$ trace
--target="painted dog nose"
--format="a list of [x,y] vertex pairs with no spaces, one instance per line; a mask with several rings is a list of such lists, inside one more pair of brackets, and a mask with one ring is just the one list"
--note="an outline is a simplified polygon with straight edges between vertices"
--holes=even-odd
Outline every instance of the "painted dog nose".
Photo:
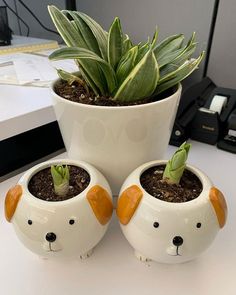
[[178,247],[179,245],[180,247],[183,243],[183,238],[180,236],[175,236],[173,239],[173,244]]
[[54,232],[50,232],[46,234],[46,237],[45,237],[48,242],[54,242],[56,239],[56,234],[52,233]]

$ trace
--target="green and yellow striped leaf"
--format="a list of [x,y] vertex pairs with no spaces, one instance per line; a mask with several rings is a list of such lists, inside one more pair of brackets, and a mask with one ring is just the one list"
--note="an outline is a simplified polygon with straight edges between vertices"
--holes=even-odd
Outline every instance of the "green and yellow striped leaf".
[[[182,64],[190,58],[196,49],[195,34],[195,32],[194,31],[186,46],[182,48],[170,53],[169,56],[168,60],[166,60],[167,55],[159,61],[159,62],[161,77],[175,70]],[[177,53],[179,54],[174,54]]]
[[[107,84],[109,93],[113,92],[117,85],[115,73],[111,66],[103,59],[101,58],[93,52],[83,48],[74,47],[71,47],[67,48],[62,48],[57,50],[52,53],[49,57],[51,60],[68,59],[75,59],[79,61],[84,60],[92,60],[97,63],[105,77]],[[97,80],[98,77],[92,75],[93,81]],[[89,69],[83,66],[85,70],[85,71],[89,71]],[[99,81],[96,81],[95,84],[97,85]]]
[[148,40],[146,43],[138,47],[138,52],[136,60],[136,65],[139,62],[150,49],[150,43]]
[[82,87],[83,86],[87,93],[89,92],[88,86],[87,85],[81,78],[74,74],[73,74],[61,69],[57,69],[57,73],[58,75],[62,80],[67,81],[69,85],[70,85],[75,82],[79,83]]
[[84,22],[88,25],[97,41],[101,54],[102,58],[107,61],[108,60],[107,43],[108,35],[106,31],[104,31],[102,27],[95,21],[92,18],[85,14],[81,12],[76,12],[76,14],[82,18]]
[[63,13],[67,15],[69,14],[72,19],[75,27],[80,34],[83,39],[85,44],[86,44],[86,47],[82,47],[92,51],[101,57],[102,56],[99,48],[97,40],[94,35],[90,28],[82,18],[76,12],[72,11],[64,10]]
[[48,10],[54,24],[59,33],[65,42],[67,46],[77,46],[81,47],[86,48],[86,45],[81,34],[76,30],[74,26],[64,14],[56,7],[52,5],[48,6]]
[[138,52],[138,46],[135,46],[129,50],[121,60],[117,68],[116,74],[118,83],[120,86],[125,79],[131,71],[134,68],[136,59]]
[[179,35],[174,35],[169,37],[165,39],[154,48],[154,53],[158,62],[164,56],[169,53],[180,48],[182,44],[184,39],[184,35],[182,34],[177,34]]
[[151,48],[153,49],[156,45],[158,38],[158,29],[156,26],[156,30],[155,30],[151,44]]
[[124,101],[133,101],[147,97],[151,95],[155,89],[158,82],[159,76],[159,70],[158,65],[156,59],[152,50],[149,50],[142,59],[133,69],[118,89],[114,97],[115,100]]
[[198,66],[202,60],[204,56],[204,52],[202,52],[198,58],[193,60],[187,61],[176,70],[173,72],[172,72],[159,80],[158,84],[154,93],[154,95],[157,95],[166,90],[174,86],[190,75]]
[[117,17],[116,17],[113,22],[109,30],[108,37],[108,61],[114,70],[116,70],[116,68],[120,60],[122,55],[123,45],[123,35],[121,27],[119,18]]
[[131,40],[130,40],[128,35],[126,33],[125,36],[123,38],[123,51],[122,49],[123,55],[129,50],[129,49],[133,47]]

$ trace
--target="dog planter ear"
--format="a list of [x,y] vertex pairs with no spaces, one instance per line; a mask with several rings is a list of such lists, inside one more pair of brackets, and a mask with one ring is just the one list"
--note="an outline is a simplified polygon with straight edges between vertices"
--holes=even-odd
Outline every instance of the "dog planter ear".
[[89,203],[97,219],[101,225],[104,225],[108,223],[112,215],[113,211],[113,206],[110,195],[109,195],[107,191],[100,186],[98,185],[94,185],[88,192],[86,196]]
[[8,222],[11,222],[11,220],[14,214],[17,207],[17,205],[22,195],[23,191],[21,185],[16,185],[10,189],[7,193],[5,200],[5,217]]
[[126,225],[127,225],[135,212],[142,198],[143,194],[140,188],[136,185],[131,185],[133,186],[128,187],[121,195],[118,200],[117,209],[117,215],[121,224]]
[[212,205],[215,211],[218,221],[220,228],[223,228],[226,222],[227,216],[227,205],[224,197],[222,193],[217,189],[218,188],[212,187],[210,191],[209,198]]

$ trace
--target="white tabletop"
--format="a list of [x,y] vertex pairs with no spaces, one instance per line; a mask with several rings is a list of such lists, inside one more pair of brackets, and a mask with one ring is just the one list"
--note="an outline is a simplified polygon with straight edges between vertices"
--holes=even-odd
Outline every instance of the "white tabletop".
[[[67,71],[72,72],[78,69],[73,60],[55,61],[49,63],[47,56],[33,55],[19,53],[11,55],[4,55],[0,57],[1,72],[0,77],[3,81],[0,78],[0,83],[4,81],[3,77],[8,76],[5,68],[8,68],[9,74],[13,72],[13,79],[17,85],[0,84],[0,141],[13,136],[38,127],[56,120],[52,104],[51,96],[49,87],[37,87],[44,84],[44,86],[49,85],[52,80],[56,79],[57,76],[55,68],[61,68]],[[25,84],[28,86],[22,86],[17,78],[16,71],[17,67],[21,73],[28,77],[29,81]],[[42,81],[35,83],[29,79],[35,77],[34,75],[41,77]],[[31,38],[27,41],[38,42],[43,42],[46,40]],[[1,66],[5,62],[9,61],[11,65],[9,66]],[[39,54],[48,55],[50,51],[44,51]]]
[[[17,238],[11,225],[5,221],[3,216],[4,198],[6,191],[18,181],[20,174],[0,184],[0,216],[2,221],[0,225],[1,240],[0,249],[0,294],[9,295],[39,295],[102,294],[117,295],[126,294],[189,295],[236,295],[236,223],[235,214],[236,210],[235,177],[236,156],[232,154],[216,149],[216,147],[193,141],[193,145],[188,162],[198,167],[207,173],[217,187],[223,191],[226,197],[229,209],[229,217],[225,228],[220,231],[214,243],[202,256],[195,260],[187,263],[176,265],[159,264],[154,262],[144,263],[137,260],[133,254],[133,250],[123,236],[118,224],[115,214],[105,237],[96,248],[92,256],[85,261],[75,260],[60,261],[50,260],[42,260],[23,247]],[[174,152],[175,147],[169,146],[167,156]]]
[[50,90],[47,88],[33,87],[27,86],[27,87],[11,85],[0,85],[0,140],[3,140],[7,138],[40,126],[51,122],[56,120],[51,101]]

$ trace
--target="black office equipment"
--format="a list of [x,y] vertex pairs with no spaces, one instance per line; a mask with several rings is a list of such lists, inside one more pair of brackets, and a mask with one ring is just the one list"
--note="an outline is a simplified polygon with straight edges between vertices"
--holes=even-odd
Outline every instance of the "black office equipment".
[[220,140],[217,145],[218,148],[221,149],[234,153],[236,153],[236,110],[235,108],[231,114],[230,114],[228,119],[227,122],[227,127],[225,130],[225,134],[223,138],[223,139]]
[[207,99],[216,86],[213,81],[209,77],[204,77],[201,82],[195,84],[184,92],[181,98],[179,106],[171,136],[170,144],[177,146],[181,145],[183,142],[189,138],[191,130],[191,123],[195,116],[199,108],[205,105]]
[[219,116],[217,112],[213,112],[205,108],[199,108],[196,114],[192,123],[191,124],[191,132],[190,137],[195,140],[203,142],[214,145],[217,141],[219,136],[220,130],[220,125]]
[[[227,121],[229,117],[236,105],[236,90],[226,88],[216,87],[210,94],[203,107],[198,109],[190,125],[190,131],[191,129],[190,137],[193,139],[210,144],[216,144],[218,140],[225,136],[225,131],[227,127]],[[215,110],[214,107],[211,107],[214,99],[217,104],[217,100],[225,101],[225,104],[220,107],[220,110]]]
[[236,153],[236,89],[217,87],[211,79],[205,76],[202,81],[187,89],[184,93],[181,99],[171,136],[170,144],[177,146],[181,145],[185,141],[189,138],[206,143],[214,145],[217,144],[217,147],[231,152]]
[[76,11],[76,1],[74,0],[65,0],[65,6],[66,10],[69,10]]
[[0,152],[2,156],[0,163],[0,182],[11,176],[15,175],[21,171],[33,166],[37,162],[59,154],[65,151],[64,143],[61,135],[57,121],[52,122],[36,128],[14,136],[1,141],[0,142]]
[[9,28],[8,21],[7,11],[6,6],[0,6],[0,46],[10,45],[11,44],[11,40],[12,36],[11,33],[11,29]]

